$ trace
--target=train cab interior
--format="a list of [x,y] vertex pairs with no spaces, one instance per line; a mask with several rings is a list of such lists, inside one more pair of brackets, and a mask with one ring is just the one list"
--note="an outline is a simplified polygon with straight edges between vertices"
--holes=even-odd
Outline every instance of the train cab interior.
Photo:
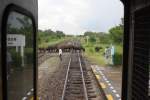
[[[38,100],[37,97],[37,67],[37,40],[38,18],[38,5],[37,0],[0,0],[0,100],[28,100],[28,98],[33,98],[30,100]],[[150,7],[150,0],[121,0],[124,5],[124,28],[123,61],[122,92],[122,100],[149,100],[150,96],[150,66]]]
[[[36,75],[36,39],[37,19],[37,1],[35,0],[28,0],[24,1],[14,0],[13,1],[7,0],[1,0],[0,3],[0,23],[1,29],[0,27],[1,45],[1,51],[0,56],[1,54],[0,69],[0,100],[21,100],[23,99],[36,97]],[[27,92],[28,90],[28,95],[26,94]],[[6,67],[1,67],[4,66]]]

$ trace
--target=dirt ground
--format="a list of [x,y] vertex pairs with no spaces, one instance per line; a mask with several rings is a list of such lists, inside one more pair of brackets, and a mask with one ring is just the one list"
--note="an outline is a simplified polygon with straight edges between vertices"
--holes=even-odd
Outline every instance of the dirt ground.
[[41,100],[60,100],[62,93],[63,87],[65,76],[65,72],[66,72],[69,59],[69,55],[68,53],[64,53],[63,55],[63,59],[61,62],[58,56],[58,54],[53,54],[53,56],[48,59],[41,64],[38,69],[38,95],[40,99]]

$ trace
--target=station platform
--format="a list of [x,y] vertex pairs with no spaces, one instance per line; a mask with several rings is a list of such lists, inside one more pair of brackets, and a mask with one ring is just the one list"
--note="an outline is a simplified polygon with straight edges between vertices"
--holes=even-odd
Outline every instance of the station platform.
[[92,71],[100,87],[100,88],[107,99],[108,100],[121,100],[121,89],[122,79],[121,81],[122,75],[121,68],[109,67],[101,67],[97,65],[91,65]]

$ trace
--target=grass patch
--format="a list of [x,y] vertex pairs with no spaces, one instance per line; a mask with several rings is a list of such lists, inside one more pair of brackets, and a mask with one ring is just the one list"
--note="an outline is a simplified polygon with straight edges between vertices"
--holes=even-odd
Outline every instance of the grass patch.
[[[105,66],[107,65],[105,61],[104,54],[104,47],[107,45],[99,45],[87,44],[89,45],[83,44],[83,46],[85,49],[85,54],[84,52],[85,57],[86,57],[94,63],[96,63],[100,65]],[[101,51],[97,52],[95,51],[95,47],[97,46],[101,47],[103,48],[99,50]]]
[[[110,46],[110,44],[98,43],[93,43],[89,42],[88,44],[83,40],[85,39],[80,39],[81,41],[82,46],[85,48],[85,52],[84,54],[86,58],[87,58],[94,63],[95,63],[102,66],[108,66],[108,65],[105,59],[104,55],[105,49],[106,47]],[[114,58],[115,56],[114,63],[116,65],[121,65],[122,63],[122,55],[123,51],[122,49],[122,45],[114,45],[115,47],[115,54]],[[101,51],[96,52],[95,49],[95,47],[99,47],[103,48],[99,50]]]

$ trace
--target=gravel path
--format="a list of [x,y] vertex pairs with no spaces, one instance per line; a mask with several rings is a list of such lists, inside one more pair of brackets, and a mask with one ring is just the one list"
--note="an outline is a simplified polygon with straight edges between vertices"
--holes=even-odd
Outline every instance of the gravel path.
[[60,100],[62,94],[63,86],[65,78],[65,74],[67,69],[68,62],[70,57],[68,53],[64,53],[66,54],[63,54],[63,59],[64,60],[60,61],[58,55],[54,56],[48,59],[39,66],[38,75],[39,73],[38,80],[38,95],[40,98],[40,100]]

